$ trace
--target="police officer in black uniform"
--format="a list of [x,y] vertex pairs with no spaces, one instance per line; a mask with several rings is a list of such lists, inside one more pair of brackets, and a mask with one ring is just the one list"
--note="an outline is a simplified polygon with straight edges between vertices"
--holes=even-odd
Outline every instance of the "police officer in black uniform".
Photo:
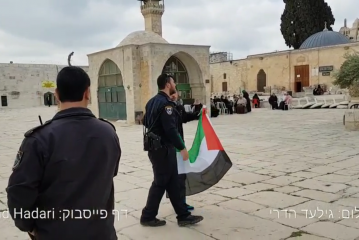
[[178,128],[178,114],[175,103],[168,97],[176,92],[174,78],[166,74],[161,74],[157,80],[157,84],[160,91],[156,96],[149,100],[146,106],[146,113],[144,117],[144,124],[147,131],[144,136],[144,147],[147,152],[153,167],[154,175],[154,180],[150,189],[146,205],[142,212],[140,223],[144,226],[156,227],[165,225],[167,221],[156,219],[158,213],[159,205],[166,190],[177,215],[178,226],[183,226],[195,224],[203,220],[203,216],[194,216],[188,211],[184,202],[180,194],[180,189],[177,164],[176,149],[180,150],[182,156],[185,161],[189,159],[188,153],[183,142],[179,135]]
[[[199,118],[199,113],[201,112],[186,112],[184,106],[178,101],[179,97],[178,95],[178,91],[175,92],[175,93],[170,96],[171,100],[176,104],[176,109],[179,114],[178,120],[178,130],[181,137],[184,141],[184,135],[183,124],[186,123],[190,122]],[[186,199],[186,183],[185,185],[186,179],[186,174],[179,174],[180,191],[181,199],[183,199],[188,210],[194,210],[193,206],[187,204]]]
[[[117,175],[121,153],[119,142],[115,127],[111,124],[101,119],[97,119],[87,107],[90,97],[90,78],[83,69],[73,66],[63,68],[58,74],[57,81],[56,97],[61,104],[60,111],[49,121],[25,133],[25,137],[17,154],[13,170],[8,183],[7,192],[9,211],[17,226],[21,231],[28,232],[32,239],[49,240],[117,240],[116,232],[114,226],[114,192],[113,177]],[[34,214],[30,219],[25,213],[36,213],[40,213],[38,217]]]

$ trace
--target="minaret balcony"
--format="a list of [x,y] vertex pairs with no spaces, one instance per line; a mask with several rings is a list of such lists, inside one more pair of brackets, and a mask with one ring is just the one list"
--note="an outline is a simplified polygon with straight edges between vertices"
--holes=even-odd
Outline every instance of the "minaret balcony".
[[160,10],[164,11],[164,5],[159,3],[150,2],[142,5],[141,6],[141,10]]

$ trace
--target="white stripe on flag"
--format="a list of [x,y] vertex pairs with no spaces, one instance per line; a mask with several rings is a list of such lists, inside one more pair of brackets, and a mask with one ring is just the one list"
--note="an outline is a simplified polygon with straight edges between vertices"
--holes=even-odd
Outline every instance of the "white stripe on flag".
[[198,156],[195,162],[191,164],[189,160],[185,161],[184,162],[181,155],[178,151],[177,154],[178,174],[184,174],[192,172],[193,173],[199,173],[205,170],[206,169],[213,163],[219,152],[219,150],[208,150],[207,144],[206,142],[206,138],[203,138]]

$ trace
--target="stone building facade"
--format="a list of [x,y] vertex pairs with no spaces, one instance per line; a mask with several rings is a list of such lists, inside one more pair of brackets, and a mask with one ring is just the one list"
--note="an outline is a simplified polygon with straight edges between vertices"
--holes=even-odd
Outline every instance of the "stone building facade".
[[193,99],[198,99],[209,106],[210,89],[209,84],[210,71],[209,62],[209,46],[170,44],[162,37],[162,22],[161,18],[164,11],[164,6],[161,0],[153,0],[141,3],[141,11],[145,21],[145,30],[134,32],[128,35],[119,45],[114,48],[94,53],[88,55],[89,63],[89,74],[92,81],[91,90],[91,96],[97,96],[97,99],[92,99],[92,103],[89,107],[94,113],[100,117],[111,120],[125,120],[129,123],[133,123],[144,111],[146,102],[158,92],[156,79],[163,72],[174,75],[177,82],[178,89],[181,96],[184,100],[193,101]]
[[215,95],[239,93],[243,88],[249,91],[264,92],[269,89],[283,89],[295,92],[302,92],[304,88],[320,84],[324,84],[329,87],[333,86],[333,73],[338,70],[344,61],[344,55],[347,53],[359,52],[359,42],[352,42],[348,39],[344,38],[342,34],[324,29],[324,31],[313,35],[305,41],[300,49],[296,50],[280,51],[247,56],[247,58],[210,64],[211,80],[212,78],[211,90]]
[[[49,93],[52,105],[56,104],[54,93],[56,86],[56,79],[57,73],[65,66],[58,65],[36,64],[0,63],[0,98],[1,96],[0,108],[22,108],[44,106],[45,104],[45,98]],[[88,71],[88,67],[81,67],[86,71]]]

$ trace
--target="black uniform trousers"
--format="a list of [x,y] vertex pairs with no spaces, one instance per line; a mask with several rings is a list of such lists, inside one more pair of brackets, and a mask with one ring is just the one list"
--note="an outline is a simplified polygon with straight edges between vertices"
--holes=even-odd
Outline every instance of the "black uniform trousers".
[[179,180],[180,190],[180,196],[182,200],[182,201],[186,203],[186,179],[187,175],[185,174],[179,174],[178,176]]
[[160,149],[155,151],[149,151],[148,154],[150,161],[151,161],[154,174],[154,180],[150,188],[146,205],[142,212],[141,221],[150,221],[154,219],[158,215],[159,206],[165,192],[167,191],[169,198],[174,209],[177,215],[177,219],[180,220],[185,218],[190,215],[180,193],[180,183],[178,175],[177,159],[175,147],[164,147]]

